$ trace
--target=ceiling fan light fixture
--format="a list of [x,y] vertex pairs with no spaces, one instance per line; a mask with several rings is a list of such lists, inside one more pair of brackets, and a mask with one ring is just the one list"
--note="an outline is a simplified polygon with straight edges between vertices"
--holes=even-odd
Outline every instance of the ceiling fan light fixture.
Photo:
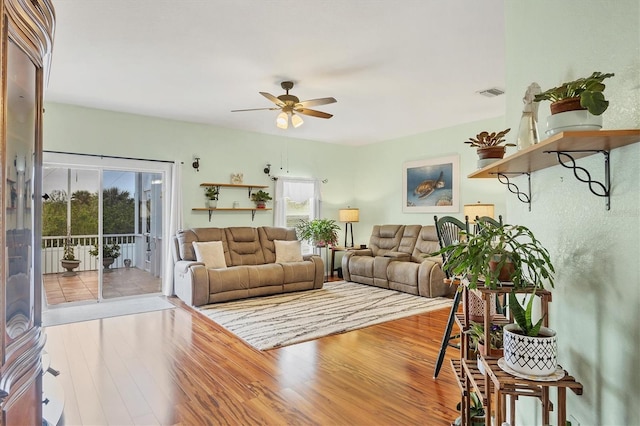
[[287,129],[288,127],[288,115],[284,111],[280,113],[279,113],[276,120],[276,124],[278,128],[283,129]]
[[291,121],[294,128],[298,128],[300,126],[304,123],[303,119],[298,115],[294,114],[292,114]]

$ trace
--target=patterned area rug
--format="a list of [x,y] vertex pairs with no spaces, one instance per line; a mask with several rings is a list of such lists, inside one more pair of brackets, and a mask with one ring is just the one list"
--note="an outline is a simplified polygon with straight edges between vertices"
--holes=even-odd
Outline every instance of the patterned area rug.
[[200,312],[227,329],[257,349],[266,350],[298,343],[373,325],[442,308],[450,308],[453,300],[445,298],[426,298],[386,289],[349,282],[342,281],[325,283],[323,289],[300,292],[207,305],[199,308]]

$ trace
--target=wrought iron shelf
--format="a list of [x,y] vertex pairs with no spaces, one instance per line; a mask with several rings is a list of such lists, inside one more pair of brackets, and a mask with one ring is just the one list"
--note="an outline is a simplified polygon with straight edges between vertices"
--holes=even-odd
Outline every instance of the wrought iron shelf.
[[[640,142],[640,129],[630,129],[626,130],[570,131],[559,133],[539,143],[491,164],[468,175],[468,178],[498,178],[500,182],[508,186],[509,191],[517,195],[520,201],[528,204],[531,211],[531,200],[530,173],[560,164],[564,167],[572,170],[579,181],[587,183],[591,192],[597,196],[606,198],[606,209],[610,209],[610,175],[609,152],[613,149]],[[575,160],[592,155],[597,153],[604,153],[604,184],[593,179],[586,169],[575,164]],[[529,186],[528,193],[520,191],[514,183],[509,181],[508,176],[527,174],[529,178]]]

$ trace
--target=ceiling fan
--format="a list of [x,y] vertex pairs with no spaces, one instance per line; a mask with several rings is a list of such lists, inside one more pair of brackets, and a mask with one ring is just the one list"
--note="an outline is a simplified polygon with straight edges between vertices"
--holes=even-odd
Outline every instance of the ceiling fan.
[[331,97],[322,98],[300,101],[298,97],[289,94],[289,90],[293,89],[294,83],[291,81],[282,81],[281,86],[287,93],[276,97],[266,92],[258,92],[262,95],[274,103],[277,107],[234,110],[230,112],[237,112],[263,110],[281,110],[277,117],[276,122],[277,127],[283,129],[287,129],[289,124],[290,119],[292,124],[296,128],[303,124],[303,121],[299,114],[328,119],[334,115],[323,112],[307,108],[313,106],[329,104],[337,102],[335,98]]

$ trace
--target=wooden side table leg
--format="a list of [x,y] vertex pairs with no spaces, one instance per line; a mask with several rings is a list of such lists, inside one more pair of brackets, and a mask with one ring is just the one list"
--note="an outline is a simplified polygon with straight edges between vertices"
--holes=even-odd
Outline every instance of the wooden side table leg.
[[[485,425],[491,425],[491,416],[492,406],[491,401],[493,396],[491,390],[492,382],[488,373],[485,373],[485,395],[487,402],[485,408]],[[498,393],[498,389],[496,389],[496,396]]]
[[510,422],[509,420],[510,425],[515,426],[515,408],[516,396],[510,394],[509,398],[510,408],[509,406],[510,413],[509,411],[510,418]]
[[332,279],[334,276],[334,271],[335,255],[335,251],[333,247],[331,249],[331,261],[330,267],[331,269],[329,274]]
[[[493,424],[500,425],[504,422],[504,403],[503,399],[505,396],[501,393],[499,389],[496,389],[495,394],[495,423]],[[490,422],[486,424],[491,424]]]

